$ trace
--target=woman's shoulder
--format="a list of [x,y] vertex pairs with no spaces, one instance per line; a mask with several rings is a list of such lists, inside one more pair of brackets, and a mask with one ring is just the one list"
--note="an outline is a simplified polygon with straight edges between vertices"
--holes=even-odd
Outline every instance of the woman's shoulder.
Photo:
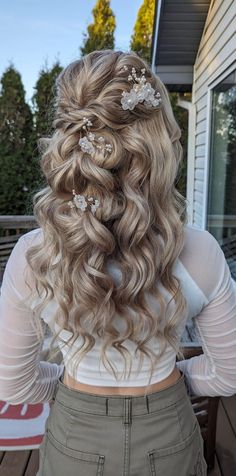
[[27,245],[30,246],[36,244],[37,244],[43,240],[43,232],[42,228],[39,227],[29,231],[29,232],[24,233],[19,239],[18,242],[23,242]]
[[192,251],[195,249],[204,252],[208,252],[211,250],[219,250],[220,246],[218,242],[214,236],[208,231],[204,229],[199,228],[195,226],[188,224],[184,226],[184,247]]
[[195,237],[204,239],[204,236],[206,240],[207,238],[208,237],[212,237],[213,235],[206,230],[193,225],[187,224],[184,227],[185,234],[190,237]]
[[184,245],[179,257],[180,260],[199,288],[204,292],[205,296],[209,297],[217,286],[221,278],[227,263],[223,252],[220,245],[214,236],[209,231],[198,228],[191,225],[186,225],[184,229]]

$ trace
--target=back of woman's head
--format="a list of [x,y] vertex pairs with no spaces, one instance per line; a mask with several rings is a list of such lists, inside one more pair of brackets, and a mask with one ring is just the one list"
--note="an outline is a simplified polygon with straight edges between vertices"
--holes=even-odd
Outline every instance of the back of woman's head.
[[[167,90],[160,80],[150,69],[146,62],[133,52],[127,53],[117,51],[105,50],[93,52],[67,66],[59,75],[56,82],[55,106],[52,137],[40,139],[41,164],[48,186],[34,195],[34,212],[45,240],[28,250],[27,258],[38,285],[46,290],[47,296],[38,309],[38,315],[51,298],[55,298],[59,306],[59,312],[54,315],[60,325],[72,332],[72,340],[79,335],[85,338],[79,361],[94,344],[96,335],[102,337],[102,360],[107,362],[114,372],[112,363],[106,359],[106,348],[111,345],[123,355],[128,354],[124,340],[129,339],[134,342],[142,357],[153,353],[145,344],[151,337],[160,339],[161,349],[158,359],[169,343],[180,357],[177,330],[186,304],[178,280],[172,273],[172,268],[182,249],[184,241],[183,227],[186,222],[185,200],[175,187],[175,183],[182,155],[182,148],[180,142],[181,131],[174,118]],[[141,70],[145,68],[145,78],[155,91],[160,93],[161,103],[155,106],[139,101],[132,110],[121,106],[122,93],[128,93],[132,85],[129,77],[133,67],[139,77]],[[83,127],[85,118],[92,122],[91,131],[113,147],[108,153],[96,147],[93,155],[83,151],[79,143],[85,132]],[[97,198],[100,203],[95,215],[88,206],[85,211],[68,206],[74,188],[78,194]],[[106,268],[109,259],[115,260],[123,276],[118,284]],[[113,323],[115,314],[125,321],[124,332],[118,331]],[[157,300],[159,310],[151,308],[145,297],[148,292]],[[167,293],[161,293],[161,287],[166,289]]]

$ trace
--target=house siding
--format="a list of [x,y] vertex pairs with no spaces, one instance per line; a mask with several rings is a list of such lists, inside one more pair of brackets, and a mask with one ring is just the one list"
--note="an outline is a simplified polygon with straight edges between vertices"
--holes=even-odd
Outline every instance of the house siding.
[[193,102],[196,107],[195,148],[194,179],[193,206],[193,224],[201,228],[205,229],[205,221],[207,197],[207,185],[208,179],[207,175],[208,147],[208,133],[210,136],[210,126],[208,130],[208,116],[209,112],[208,95],[208,91],[210,84],[228,68],[236,59],[236,35],[235,31],[236,9],[236,4],[235,0],[213,0],[210,6],[194,67],[193,84]]

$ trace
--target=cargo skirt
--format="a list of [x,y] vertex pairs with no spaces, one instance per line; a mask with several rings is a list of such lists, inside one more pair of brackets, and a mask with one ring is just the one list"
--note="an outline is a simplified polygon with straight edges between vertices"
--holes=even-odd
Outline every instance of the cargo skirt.
[[39,468],[36,476],[207,476],[207,466],[204,456],[204,445],[199,424],[193,409],[183,372],[176,383],[154,393],[150,393],[145,396],[136,396],[98,395],[71,389],[63,383],[63,374],[59,379],[49,415],[46,421],[44,438],[39,448]]

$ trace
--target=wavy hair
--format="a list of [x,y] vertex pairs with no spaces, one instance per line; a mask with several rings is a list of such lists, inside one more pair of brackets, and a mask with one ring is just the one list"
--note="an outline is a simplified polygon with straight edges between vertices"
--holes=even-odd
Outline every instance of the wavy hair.
[[[184,226],[187,220],[185,199],[174,186],[182,157],[181,131],[174,117],[166,87],[143,59],[133,52],[104,50],[93,52],[67,66],[57,77],[54,102],[53,131],[50,137],[39,139],[40,165],[48,185],[33,195],[34,215],[43,232],[43,242],[27,249],[26,258],[35,279],[37,292],[41,300],[34,310],[34,320],[39,331],[41,310],[54,298],[59,306],[53,318],[61,327],[71,332],[71,345],[79,335],[83,340],[82,346],[73,353],[75,369],[83,357],[94,345],[96,336],[101,339],[101,360],[108,371],[112,371],[118,381],[118,376],[112,363],[107,356],[107,349],[112,347],[121,354],[124,360],[126,374],[128,357],[130,373],[132,366],[129,349],[124,345],[128,338],[135,346],[135,354],[140,356],[139,370],[145,355],[149,357],[151,365],[150,382],[156,364],[165,351],[168,342],[179,357],[184,358],[180,347],[178,330],[186,304],[178,278],[172,274],[173,266],[184,245]],[[146,67],[146,77],[154,89],[160,92],[162,101],[159,107],[147,107],[141,102],[132,110],[124,110],[121,106],[122,91],[130,91],[130,86],[125,69],[127,65],[138,72]],[[92,132],[103,136],[113,147],[111,153],[104,154],[97,149],[93,157],[82,151],[79,145],[84,116],[93,122]],[[68,206],[74,188],[80,194],[96,196],[101,204],[94,215],[88,207],[85,212]],[[121,280],[117,284],[106,268],[109,260],[114,260],[121,271]],[[147,344],[152,338],[159,340],[160,347],[156,355]],[[153,310],[146,299],[147,294],[155,299],[159,306],[159,312]],[[114,324],[116,315],[125,323],[124,331],[118,331]],[[58,331],[51,342],[50,353],[56,338],[61,339]],[[42,290],[47,294],[42,299]]]

